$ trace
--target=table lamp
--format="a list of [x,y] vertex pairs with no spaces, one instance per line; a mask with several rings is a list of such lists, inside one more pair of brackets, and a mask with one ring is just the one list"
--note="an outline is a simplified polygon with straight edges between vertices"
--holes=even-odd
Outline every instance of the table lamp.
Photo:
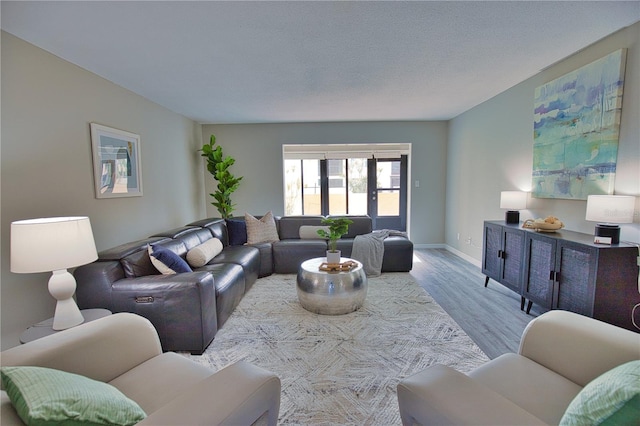
[[81,324],[84,319],[73,297],[76,287],[75,278],[66,269],[94,262],[98,258],[89,218],[85,217],[54,217],[17,221],[11,223],[11,271],[17,273],[27,273],[52,272],[48,285],[49,292],[57,301],[53,323],[53,330],[62,330]]
[[527,192],[519,191],[502,191],[500,201],[500,209],[508,209],[505,215],[505,222],[509,224],[518,224],[520,216],[519,210],[526,209]]
[[617,224],[624,223],[632,223],[635,205],[635,196],[607,195],[588,195],[587,200],[586,215],[585,220],[599,222],[595,228],[595,236],[594,241],[598,243],[611,244],[619,244],[620,228]]

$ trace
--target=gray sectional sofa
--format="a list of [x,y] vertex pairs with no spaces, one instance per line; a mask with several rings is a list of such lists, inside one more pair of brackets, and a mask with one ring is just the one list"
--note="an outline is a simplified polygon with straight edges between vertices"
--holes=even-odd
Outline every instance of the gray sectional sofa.
[[[76,297],[80,309],[103,308],[116,312],[132,312],[148,318],[157,329],[164,351],[188,351],[195,354],[201,354],[211,342],[219,328],[225,323],[244,295],[259,278],[275,273],[296,273],[301,262],[310,258],[326,256],[327,244],[326,240],[300,238],[300,225],[321,225],[322,216],[286,216],[275,219],[279,240],[249,245],[241,242],[247,238],[242,233],[242,218],[227,221],[217,218],[204,219],[179,228],[155,234],[148,238],[128,243],[100,252],[97,261],[77,268],[74,273],[77,283]],[[222,243],[223,250],[204,265],[193,270],[170,275],[162,275],[151,262],[148,245],[164,247],[185,260],[188,252],[213,238],[218,238]],[[412,269],[413,243],[405,237],[393,236],[384,240],[385,251],[382,266],[382,272],[406,272]],[[344,257],[349,257],[356,236],[371,232],[371,219],[367,216],[349,216],[354,222],[349,228],[349,233],[340,240],[338,246]]]

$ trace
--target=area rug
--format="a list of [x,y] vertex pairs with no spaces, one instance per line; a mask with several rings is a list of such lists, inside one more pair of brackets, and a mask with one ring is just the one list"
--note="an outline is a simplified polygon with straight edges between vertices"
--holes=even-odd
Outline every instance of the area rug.
[[314,314],[303,309],[297,299],[295,275],[274,275],[258,280],[244,298],[202,356],[185,355],[216,370],[236,361],[244,360],[272,371],[281,378],[282,387],[279,424],[304,425],[401,425],[395,389],[400,379],[436,363],[445,364],[465,373],[488,359],[456,323],[415,281],[409,273],[386,273],[379,277],[369,279],[368,292],[364,305],[357,311],[346,315],[331,316]]

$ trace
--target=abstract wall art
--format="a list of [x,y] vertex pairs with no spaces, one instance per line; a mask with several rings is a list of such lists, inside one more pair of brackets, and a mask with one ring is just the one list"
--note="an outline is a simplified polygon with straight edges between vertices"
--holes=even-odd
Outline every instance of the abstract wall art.
[[534,127],[532,193],[533,197],[584,200],[591,194],[613,194],[623,93],[626,49],[621,49],[535,89],[534,101]]

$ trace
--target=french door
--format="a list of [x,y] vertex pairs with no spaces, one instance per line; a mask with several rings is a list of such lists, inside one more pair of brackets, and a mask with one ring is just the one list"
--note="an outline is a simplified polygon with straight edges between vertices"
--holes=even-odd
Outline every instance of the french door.
[[390,229],[406,231],[407,203],[407,155],[402,155],[400,159],[368,159],[368,189],[368,214],[373,220],[373,229]]

